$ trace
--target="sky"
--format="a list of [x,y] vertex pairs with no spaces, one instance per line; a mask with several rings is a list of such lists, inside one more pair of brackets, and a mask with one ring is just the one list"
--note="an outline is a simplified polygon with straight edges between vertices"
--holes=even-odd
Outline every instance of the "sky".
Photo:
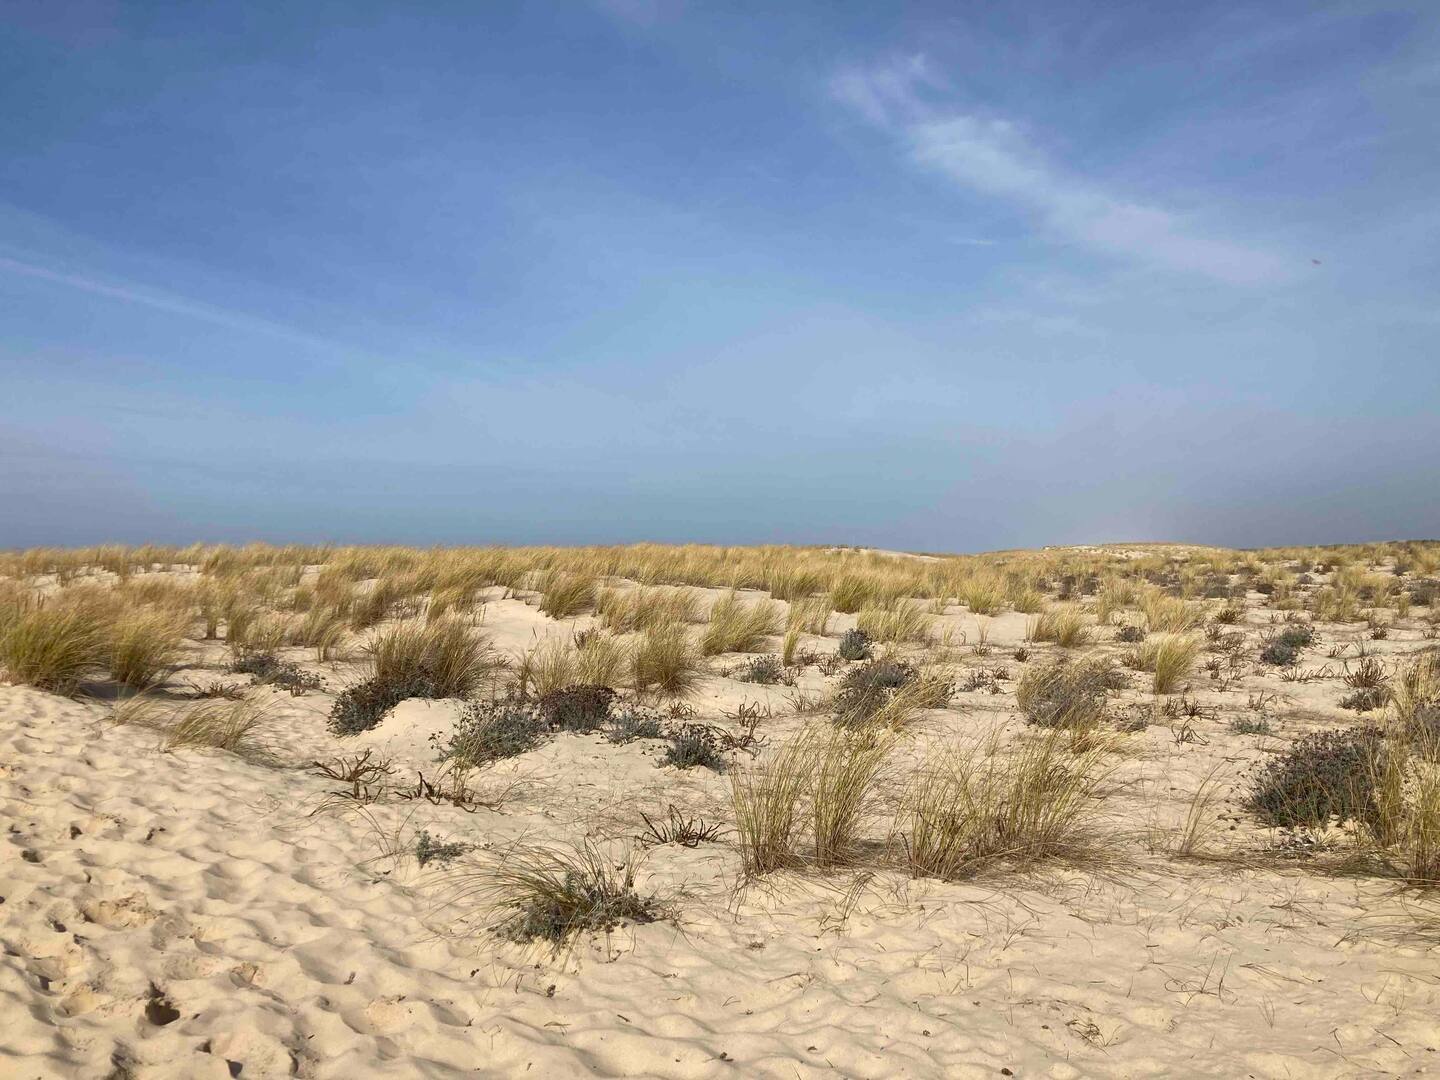
[[1440,536],[1440,3],[1018,0],[1014,3],[704,2],[700,0],[247,4],[0,0],[0,547],[108,542],[275,541],[432,544],[677,542],[854,544],[958,552],[1132,539],[1258,546]]

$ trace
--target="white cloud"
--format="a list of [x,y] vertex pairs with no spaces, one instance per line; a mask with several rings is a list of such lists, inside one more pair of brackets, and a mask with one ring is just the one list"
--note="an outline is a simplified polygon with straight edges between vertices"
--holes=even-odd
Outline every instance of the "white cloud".
[[1161,208],[1137,203],[1051,165],[1011,120],[985,117],[953,106],[945,84],[921,55],[865,71],[845,70],[831,82],[832,94],[867,120],[898,138],[914,163],[945,176],[964,188],[1018,205],[1053,234],[1096,251],[1238,284],[1273,282],[1288,277],[1284,262],[1268,252],[1207,235],[1185,218]]

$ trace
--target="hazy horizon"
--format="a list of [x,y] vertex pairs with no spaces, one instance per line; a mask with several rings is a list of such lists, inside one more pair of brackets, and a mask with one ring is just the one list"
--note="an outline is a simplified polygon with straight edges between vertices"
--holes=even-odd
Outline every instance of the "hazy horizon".
[[1440,247],[1439,7],[1416,2],[960,5],[712,7],[672,0],[486,6],[319,3],[283,9],[24,0],[0,8],[3,157],[0,168],[0,547],[192,540],[431,544],[671,542],[841,544],[956,553],[1083,543],[1158,541],[1254,547],[1440,536]]

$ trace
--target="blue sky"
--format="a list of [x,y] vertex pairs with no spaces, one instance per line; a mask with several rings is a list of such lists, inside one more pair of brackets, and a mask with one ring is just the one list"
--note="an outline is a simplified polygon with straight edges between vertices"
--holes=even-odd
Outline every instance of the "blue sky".
[[188,5],[91,0],[7,0],[0,21],[0,544],[272,539],[428,543],[673,541],[847,543],[957,551],[1124,538],[1254,545],[1440,535],[1440,5],[1417,3],[714,3],[632,0],[587,3]]

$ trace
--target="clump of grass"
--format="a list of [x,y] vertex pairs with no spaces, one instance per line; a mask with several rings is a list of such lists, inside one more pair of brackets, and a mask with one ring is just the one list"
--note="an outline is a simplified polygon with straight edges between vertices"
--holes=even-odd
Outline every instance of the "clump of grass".
[[371,676],[339,694],[331,709],[328,727],[337,735],[353,735],[375,727],[394,706],[410,698],[434,699],[469,696],[501,664],[486,642],[462,623],[448,619],[431,622],[403,622],[378,635],[366,650]]
[[542,642],[521,656],[514,672],[515,690],[520,696],[533,695],[541,697],[577,682],[577,650],[573,643],[562,638],[552,637]]
[[1378,820],[1376,781],[1381,769],[1384,751],[1383,733],[1377,728],[1368,726],[1320,732],[1299,739],[1284,753],[1268,761],[1251,776],[1245,805],[1266,823],[1275,826],[1316,828],[1353,821],[1368,825]]
[[106,628],[108,640],[106,647],[111,678],[132,690],[143,691],[161,683],[172,669],[179,656],[184,625],[173,611],[141,608],[122,613]]
[[915,666],[901,661],[884,659],[872,661],[850,671],[842,678],[834,700],[834,707],[837,723],[846,726],[857,726],[869,723],[880,709],[887,703],[894,692],[916,678],[918,671]]
[[977,743],[939,754],[921,771],[906,798],[900,825],[910,867],[915,875],[954,880],[997,860],[1030,861],[1080,855],[1089,849],[1100,787],[1107,773],[1101,750],[1068,753],[1059,731],[1052,731],[1038,738],[1025,739],[1010,753],[992,753]]
[[259,751],[255,736],[263,721],[263,713],[251,702],[214,699],[201,702],[179,711],[166,727],[161,745],[166,751],[189,747],[209,747],[241,755]]
[[692,588],[640,587],[625,589],[607,589],[600,592],[597,601],[597,612],[606,627],[617,633],[640,631],[671,623],[700,621],[700,595]]
[[870,659],[872,652],[871,637],[863,630],[857,627],[848,630],[841,636],[837,649],[837,655],[846,661],[857,661]]
[[383,684],[392,684],[428,682],[432,689],[426,696],[440,698],[469,696],[500,666],[500,662],[484,639],[458,620],[445,619],[429,623],[411,621],[398,624],[376,636],[366,650],[374,679]]
[[1427,652],[1400,668],[1391,680],[1390,696],[1398,728],[1409,737],[1432,741],[1440,741],[1440,652]]
[[811,740],[803,735],[786,742],[761,763],[731,771],[732,802],[744,876],[752,878],[797,865],[801,862],[799,843],[803,829],[802,811],[809,784],[812,755]]
[[627,660],[626,649],[611,636],[593,630],[577,636],[575,654],[575,678],[578,683],[594,685],[615,686],[622,680]]
[[106,657],[105,626],[98,621],[94,612],[83,605],[51,603],[18,612],[0,632],[0,666],[12,681],[59,693],[73,693],[87,673],[104,664]]
[[1262,716],[1257,717],[1243,717],[1235,719],[1230,725],[1230,729],[1234,734],[1249,735],[1273,735],[1274,730],[1269,718]]
[[649,629],[633,646],[630,657],[632,685],[637,692],[651,691],[671,697],[684,697],[694,692],[703,674],[703,661],[700,653],[690,639],[683,625],[668,624]]
[[806,597],[791,602],[787,620],[787,629],[819,636],[825,636],[831,612],[830,604],[827,597]]
[[730,652],[755,652],[766,638],[779,632],[781,623],[778,605],[767,600],[748,605],[742,603],[736,594],[732,593],[717,601],[711,608],[709,622],[702,634],[699,642],[702,655],[709,656]]
[[1091,630],[1083,611],[1076,607],[1067,605],[1048,610],[1030,620],[1027,626],[1027,640],[1038,642],[1052,642],[1064,648],[1077,647],[1089,643]]
[[859,612],[871,600],[873,593],[873,585],[869,579],[856,575],[840,575],[832,583],[828,599],[828,606],[835,611],[848,614]]
[[1085,729],[1095,727],[1103,720],[1108,691],[1123,685],[1123,677],[1105,660],[1080,663],[1059,662],[1026,668],[1017,685],[1017,705],[1028,724],[1047,728]]
[[1202,649],[1203,642],[1194,636],[1175,634],[1161,634],[1150,638],[1126,655],[1125,661],[1127,665],[1138,670],[1153,673],[1152,689],[1155,694],[1171,694],[1188,677]]
[[558,949],[575,934],[590,931],[607,931],[626,923],[650,923],[663,916],[663,906],[655,896],[642,895],[635,887],[640,862],[632,853],[618,863],[589,842],[572,848],[518,845],[496,855],[483,866],[455,877],[458,890],[451,902],[476,902],[505,916],[495,929],[503,936],[517,942],[545,941]]
[[570,618],[590,610],[595,605],[595,590],[593,581],[579,575],[563,573],[546,575],[542,585],[542,596],[539,607],[541,611],[555,619]]
[[468,706],[457,721],[448,741],[440,750],[439,757],[442,762],[453,762],[459,766],[478,767],[526,752],[538,746],[548,725],[536,707],[515,701],[473,703]]
[[1146,618],[1149,629],[1153,632],[1184,633],[1194,628],[1204,621],[1205,611],[1201,606],[1151,590],[1141,597],[1140,606]]
[[857,844],[858,830],[893,744],[892,735],[871,729],[859,731],[832,728],[823,734],[814,736],[811,757],[812,776],[809,795],[810,821],[815,864],[823,867],[847,862]]
[[932,618],[920,605],[902,600],[894,600],[882,606],[867,606],[857,614],[856,628],[865,633],[870,640],[892,643],[912,642],[923,644],[930,642]]

